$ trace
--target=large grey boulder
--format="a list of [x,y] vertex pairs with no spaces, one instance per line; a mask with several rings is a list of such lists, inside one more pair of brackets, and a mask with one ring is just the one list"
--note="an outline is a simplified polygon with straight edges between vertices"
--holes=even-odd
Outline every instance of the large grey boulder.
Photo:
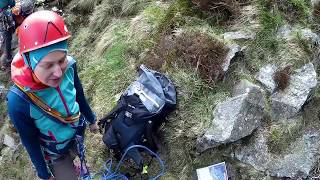
[[277,120],[281,118],[289,118],[295,116],[299,112],[301,108],[312,95],[313,91],[316,87],[317,83],[317,75],[314,67],[312,63],[308,63],[300,69],[294,71],[294,74],[290,76],[290,84],[285,90],[281,91],[277,91],[271,95],[271,116],[273,120]]
[[255,77],[257,81],[258,81],[265,87],[268,92],[272,93],[276,87],[276,85],[273,79],[273,76],[277,69],[277,66],[272,64],[267,64],[266,66],[262,67],[258,73],[257,73]]
[[306,133],[294,143],[290,146],[291,152],[286,154],[283,158],[274,160],[271,166],[270,163],[269,171],[271,175],[279,177],[288,177],[293,178],[297,176],[306,178],[310,172],[315,166],[319,157],[320,143],[320,131],[311,131]]
[[199,152],[201,152],[207,149],[215,147],[219,145],[236,141],[251,134],[256,128],[260,126],[261,121],[264,116],[264,111],[265,103],[262,91],[261,89],[252,89],[248,92],[244,94],[231,98],[228,100],[217,105],[213,113],[214,117],[211,127],[210,126],[202,137],[198,139],[197,144],[197,148]]
[[297,178],[298,176],[301,177],[306,178],[315,166],[319,157],[320,143],[320,134],[319,130],[309,130],[304,133],[302,137],[299,138],[289,146],[288,151],[284,154],[278,155],[270,154],[267,143],[268,130],[264,129],[260,129],[252,139],[248,145],[238,147],[233,155],[237,159],[252,166],[258,170],[263,171],[272,176],[281,177]]

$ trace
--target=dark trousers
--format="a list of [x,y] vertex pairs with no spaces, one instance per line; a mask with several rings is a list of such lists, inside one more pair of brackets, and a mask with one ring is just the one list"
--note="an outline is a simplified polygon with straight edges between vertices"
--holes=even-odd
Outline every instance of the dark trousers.
[[7,31],[3,31],[2,30],[1,35],[3,39],[3,54],[1,59],[1,63],[2,65],[6,65],[11,62],[13,57],[12,55],[11,46],[12,36],[14,29],[15,28],[11,28]]

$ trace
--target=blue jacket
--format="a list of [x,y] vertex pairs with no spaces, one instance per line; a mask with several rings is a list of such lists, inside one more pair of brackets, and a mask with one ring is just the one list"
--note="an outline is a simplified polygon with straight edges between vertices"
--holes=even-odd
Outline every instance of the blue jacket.
[[0,8],[3,9],[4,9],[10,6],[11,7],[13,7],[15,5],[15,1],[13,0],[0,0]]
[[[72,143],[73,136],[80,131],[84,131],[85,124],[83,125],[85,119],[91,124],[95,123],[96,119],[94,114],[86,101],[81,83],[77,74],[76,64],[74,63],[69,66],[66,72],[63,80],[61,84],[58,88],[49,88],[43,91],[37,92],[35,93],[49,104],[53,100],[62,95],[75,93],[75,97],[66,98],[61,100],[65,102],[55,105],[57,109],[64,107],[66,111],[70,111],[72,113],[75,111],[80,110],[81,116],[79,120],[71,125],[70,124],[66,125],[59,123],[47,118],[28,103],[26,102],[13,92],[9,91],[7,98],[8,111],[10,118],[19,134],[22,142],[26,149],[38,173],[38,176],[43,179],[49,178],[51,175],[48,169],[46,161],[48,157],[46,156],[53,156],[57,154],[67,153]],[[71,107],[68,107],[68,101],[75,100],[71,98],[75,98],[77,103]],[[65,89],[71,89],[66,87],[67,86],[74,85],[75,92],[70,91]],[[47,91],[46,96],[41,94]],[[68,83],[71,79],[73,81]]]

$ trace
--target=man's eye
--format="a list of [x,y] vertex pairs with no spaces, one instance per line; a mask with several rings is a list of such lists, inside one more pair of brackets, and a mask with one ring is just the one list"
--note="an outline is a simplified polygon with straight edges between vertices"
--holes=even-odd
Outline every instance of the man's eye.
[[65,59],[61,60],[60,59],[59,63],[62,64],[65,62]]

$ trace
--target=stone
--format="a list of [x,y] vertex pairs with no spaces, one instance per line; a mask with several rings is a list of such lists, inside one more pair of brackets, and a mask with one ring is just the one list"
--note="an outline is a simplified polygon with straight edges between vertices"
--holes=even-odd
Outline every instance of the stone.
[[17,148],[16,147],[16,145],[14,139],[10,136],[6,134],[4,136],[4,140],[3,144],[13,149]]
[[269,152],[267,143],[267,139],[268,131],[265,129],[258,129],[255,134],[250,140],[250,144],[249,145],[241,146],[236,149],[234,154],[231,156],[233,156],[240,161],[244,163],[248,164],[252,166],[257,170],[263,171],[267,170],[272,158],[271,154]]
[[312,63],[308,63],[300,69],[294,71],[294,74],[290,76],[290,83],[288,87],[282,91],[277,91],[271,95],[271,116],[273,120],[277,120],[281,118],[290,118],[294,116],[299,112],[301,108],[307,101],[312,95],[315,88],[317,84],[317,75],[314,67]]
[[258,73],[257,73],[255,77],[257,81],[258,81],[265,87],[268,92],[273,92],[276,87],[276,85],[273,79],[273,76],[277,69],[277,66],[272,64],[267,64],[266,66],[262,67]]
[[318,46],[320,42],[319,36],[316,33],[312,32],[312,30],[308,28],[305,28],[300,30],[301,37],[302,39],[307,41],[308,43],[309,41],[310,46]]
[[233,96],[236,96],[244,94],[250,92],[251,89],[261,89],[261,87],[257,85],[252,83],[249,81],[245,79],[243,79],[234,87],[233,92]]
[[320,130],[308,130],[299,138],[288,147],[289,151],[284,154],[278,155],[271,154],[268,149],[267,141],[268,133],[267,129],[261,129],[256,132],[255,136],[251,139],[249,144],[244,146],[239,146],[235,151],[233,155],[235,158],[244,163],[246,163],[252,166],[256,169],[267,173],[273,176],[281,178],[290,178],[295,179],[298,177],[306,178],[312,170],[316,165],[319,157],[320,143]]
[[3,84],[2,85],[0,81],[0,96],[4,95],[5,93],[5,86]]
[[287,24],[282,26],[278,29],[277,36],[278,38],[282,38],[288,40],[290,40],[292,38],[291,34],[292,36],[292,31],[293,31],[291,26]]
[[255,35],[251,33],[240,31],[237,31],[233,32],[227,32],[223,34],[223,38],[226,40],[250,40],[254,39]]
[[224,63],[220,66],[222,66],[223,72],[227,72],[232,61],[237,55],[237,52],[238,54],[241,50],[241,47],[240,46],[236,44],[231,44],[233,45],[228,45],[229,51],[226,57]]
[[224,144],[236,141],[251,134],[256,128],[260,126],[261,121],[264,116],[264,111],[265,103],[262,91],[261,89],[251,89],[250,91],[244,94],[228,99],[228,100],[217,105],[213,113],[214,118],[211,126],[207,130],[203,136],[197,140],[197,150],[202,153],[204,150],[218,146]]

